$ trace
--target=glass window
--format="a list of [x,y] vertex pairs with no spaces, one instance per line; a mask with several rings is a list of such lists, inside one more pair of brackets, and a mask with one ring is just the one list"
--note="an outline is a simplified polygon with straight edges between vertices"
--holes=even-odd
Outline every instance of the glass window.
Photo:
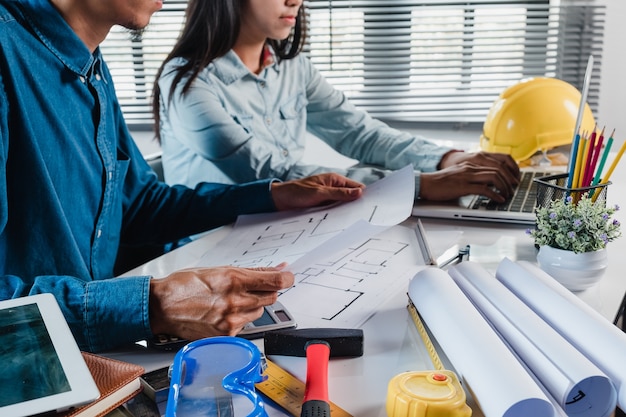
[[[595,64],[588,101],[593,110],[597,111],[605,6],[592,5],[593,1],[568,3],[545,0],[509,1],[487,0],[474,1],[408,0],[305,0],[308,11],[308,42],[305,52],[331,83],[344,92],[358,106],[367,110],[374,116],[388,121],[438,123],[453,125],[481,123],[494,100],[503,89],[524,78],[540,76],[560,78],[581,89],[588,55],[593,53]],[[130,126],[152,126],[150,102],[155,73],[174,43],[184,19],[186,0],[170,0],[152,19],[150,26],[139,35],[116,27],[103,44],[102,49],[113,74],[121,104]]]

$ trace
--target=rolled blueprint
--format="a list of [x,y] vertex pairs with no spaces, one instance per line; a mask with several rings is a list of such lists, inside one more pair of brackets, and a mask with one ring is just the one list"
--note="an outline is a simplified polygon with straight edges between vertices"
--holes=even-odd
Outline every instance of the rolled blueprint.
[[500,282],[480,264],[473,262],[462,262],[447,271],[461,289],[511,348],[569,416],[586,417],[607,417],[614,412],[616,404],[616,392],[611,380],[592,362]]
[[617,403],[621,409],[626,409],[626,362],[624,358],[626,350],[626,334],[616,327],[600,314],[573,294],[538,267],[528,262],[521,261],[517,263],[505,258],[499,265],[495,277],[506,286],[588,358],[611,379],[617,390]]
[[504,343],[445,271],[434,268],[427,268],[416,274],[409,283],[409,296],[431,332],[460,376],[467,385],[486,417],[552,417],[555,413],[555,408],[545,394]]

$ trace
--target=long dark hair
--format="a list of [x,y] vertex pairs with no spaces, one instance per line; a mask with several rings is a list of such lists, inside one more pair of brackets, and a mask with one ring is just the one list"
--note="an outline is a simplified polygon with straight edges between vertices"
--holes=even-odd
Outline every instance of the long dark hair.
[[[232,49],[239,34],[241,23],[241,14],[245,0],[190,0],[186,10],[184,26],[177,42],[160,67],[156,74],[152,100],[156,137],[160,142],[160,101],[161,93],[158,82],[165,65],[171,60],[178,57],[185,58],[185,63],[178,67],[170,89],[168,100],[170,100],[177,85],[185,75],[190,75],[182,88],[182,94],[186,93],[198,75],[200,71],[216,59],[223,56]],[[272,47],[278,59],[291,59],[300,53],[306,40],[306,23],[304,5],[299,8],[295,26],[288,38],[281,40],[267,40],[268,44]]]

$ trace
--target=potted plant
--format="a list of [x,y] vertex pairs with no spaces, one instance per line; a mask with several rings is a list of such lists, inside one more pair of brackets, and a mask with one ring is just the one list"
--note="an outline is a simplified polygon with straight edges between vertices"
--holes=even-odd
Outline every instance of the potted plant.
[[570,196],[560,199],[551,200],[546,206],[536,208],[536,228],[527,230],[528,234],[532,237],[539,248],[537,259],[540,267],[572,291],[579,291],[585,289],[597,282],[606,268],[607,259],[606,245],[621,236],[620,222],[612,217],[615,212],[619,210],[618,206],[608,207],[604,201],[594,202],[585,192],[579,199],[575,199]]

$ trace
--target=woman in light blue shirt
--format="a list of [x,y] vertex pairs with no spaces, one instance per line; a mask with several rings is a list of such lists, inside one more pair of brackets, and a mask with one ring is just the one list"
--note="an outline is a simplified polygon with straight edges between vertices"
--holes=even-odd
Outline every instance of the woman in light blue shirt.
[[[239,10],[233,0],[190,0],[182,35],[158,72],[154,98],[154,111],[163,152],[164,175],[167,183],[193,186],[202,181],[241,183],[271,176],[285,180],[333,170],[367,184],[409,164],[413,165],[416,175],[416,198],[443,200],[470,194],[482,194],[501,202],[511,195],[519,177],[519,169],[509,155],[482,152],[467,153],[439,146],[425,139],[392,128],[353,106],[341,92],[331,86],[300,51],[304,42],[305,22],[302,0],[244,0]],[[345,170],[306,164],[302,161],[307,131],[317,136],[341,154],[358,160],[360,164]]]

